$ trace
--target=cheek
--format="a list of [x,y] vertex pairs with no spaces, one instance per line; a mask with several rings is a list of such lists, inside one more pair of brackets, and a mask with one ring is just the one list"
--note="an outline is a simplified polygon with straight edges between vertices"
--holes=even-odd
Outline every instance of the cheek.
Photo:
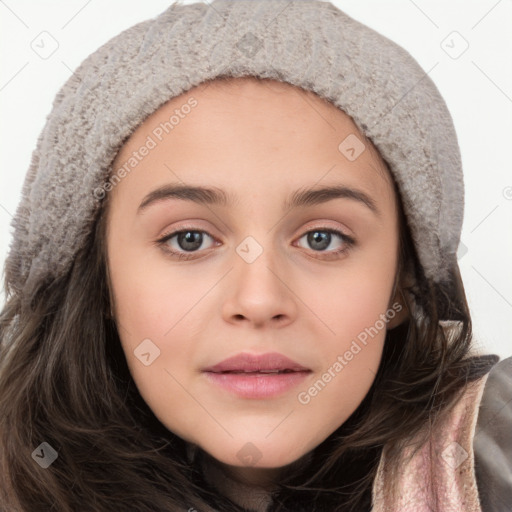
[[385,315],[390,305],[389,299],[394,277],[394,271],[392,261],[388,268],[380,268],[370,265],[351,265],[334,272],[323,275],[315,275],[314,282],[308,281],[303,281],[303,287],[299,289],[297,284],[296,289],[299,296],[307,298],[307,302],[317,321],[317,331],[322,334],[321,340],[325,340],[325,346],[334,349],[342,349],[345,344],[376,324],[383,337],[386,332],[381,320],[381,315]]
[[116,320],[118,332],[130,372],[139,390],[150,406],[156,400],[163,399],[168,402],[170,396],[159,397],[165,383],[174,389],[176,384],[171,375],[181,382],[186,369],[192,368],[194,363],[194,348],[192,344],[183,342],[186,337],[187,316],[207,290],[205,283],[200,279],[193,279],[179,272],[170,272],[163,258],[156,262],[134,250],[128,250],[122,253],[113,252],[110,261],[110,270],[111,282],[116,305]]
[[197,365],[198,349],[191,341],[190,319],[196,318],[194,308],[205,291],[205,285],[199,280],[188,280],[176,273],[166,277],[154,267],[134,272],[129,279],[120,279],[116,288],[118,330],[122,346],[130,373],[141,396],[158,419],[171,430],[185,439],[189,439],[190,433],[194,431],[194,422],[190,423],[176,418],[177,410],[181,419],[197,416],[197,403],[191,398],[189,381],[191,372]]
[[183,272],[178,266],[171,268],[165,257],[158,253],[158,249],[145,247],[131,247],[126,243],[122,245],[126,250],[119,251],[120,241],[114,240],[111,245],[115,249],[110,260],[110,271],[113,291],[116,303],[116,314],[120,323],[133,340],[153,337],[159,340],[170,338],[174,327],[186,313],[199,299],[204,293],[205,284],[203,280],[197,278],[197,273]]
[[365,397],[373,382],[381,360],[387,329],[387,323],[394,313],[389,308],[389,295],[394,275],[391,269],[388,273],[378,268],[361,265],[360,270],[342,271],[323,280],[315,279],[319,286],[298,293],[308,297],[308,304],[313,304],[312,310],[315,315],[312,321],[317,332],[316,342],[322,365],[315,381],[300,390],[298,401],[309,411],[310,417],[319,417],[323,418],[317,427],[328,433],[343,423],[358,406]]
[[[381,361],[386,331],[385,327],[381,329],[374,328],[375,320],[371,322],[351,321],[350,317],[343,316],[345,329],[340,320],[338,324],[337,335],[325,336],[319,343],[319,349],[322,353],[323,366],[310,382],[298,389],[296,397],[299,410],[298,417],[308,418],[309,426],[315,433],[315,439],[319,442],[329,435],[342,425],[361,404],[373,383]],[[370,328],[360,327],[369,324]]]
[[143,340],[150,339],[160,352],[154,364],[170,367],[181,367],[176,363],[191,364],[193,346],[189,343],[183,343],[183,339],[191,334],[186,328],[191,325],[189,318],[194,316],[194,309],[206,291],[205,284],[198,280],[188,280],[176,273],[166,276],[150,269],[143,272],[137,272],[128,279],[122,279],[115,288],[117,307],[117,318],[120,338],[127,357],[133,359],[134,352]]

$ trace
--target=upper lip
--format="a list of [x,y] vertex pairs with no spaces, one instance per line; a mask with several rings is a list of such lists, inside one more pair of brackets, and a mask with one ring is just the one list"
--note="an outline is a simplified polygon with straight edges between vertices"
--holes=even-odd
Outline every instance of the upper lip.
[[247,353],[241,353],[226,359],[212,366],[203,369],[204,372],[213,372],[218,373],[228,371],[237,371],[256,372],[261,370],[266,371],[280,371],[284,370],[301,371],[309,371],[309,369],[304,367],[298,363],[279,353],[275,352],[264,353],[266,354],[254,355]]

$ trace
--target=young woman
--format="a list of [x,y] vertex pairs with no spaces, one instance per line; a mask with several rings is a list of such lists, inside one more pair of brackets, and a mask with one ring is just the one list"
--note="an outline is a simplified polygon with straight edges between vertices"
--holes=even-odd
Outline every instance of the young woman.
[[[216,1],[211,4],[174,4],[158,17],[124,31],[88,58],[59,92],[31,163],[14,223],[14,238],[5,269],[6,304],[0,323],[1,495],[7,511],[294,511],[483,510],[490,463],[475,457],[478,414],[489,372],[499,357],[474,353],[471,321],[456,258],[463,213],[463,183],[457,142],[450,116],[434,85],[405,51],[326,2]],[[501,450],[501,433],[511,425],[503,411],[480,426]],[[503,486],[489,498],[489,510],[498,510],[511,486]],[[495,367],[491,375],[511,376],[508,360]]]

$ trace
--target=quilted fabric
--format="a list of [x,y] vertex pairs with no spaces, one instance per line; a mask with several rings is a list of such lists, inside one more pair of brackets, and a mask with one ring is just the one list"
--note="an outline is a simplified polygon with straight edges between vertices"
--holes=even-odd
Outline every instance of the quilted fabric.
[[500,362],[493,367],[484,390],[479,412],[473,446],[475,455],[475,469],[481,504],[483,512],[512,512],[512,356]]
[[[418,442],[415,440],[402,451],[402,461],[397,468],[391,468],[387,460],[391,446],[385,446],[381,457],[373,487],[373,512],[483,512],[480,503],[474,469],[473,440],[477,421],[478,411],[485,384],[489,373],[479,379],[468,384],[461,398],[434,430],[429,433],[428,440],[415,452]],[[397,474],[393,476],[393,469]]]

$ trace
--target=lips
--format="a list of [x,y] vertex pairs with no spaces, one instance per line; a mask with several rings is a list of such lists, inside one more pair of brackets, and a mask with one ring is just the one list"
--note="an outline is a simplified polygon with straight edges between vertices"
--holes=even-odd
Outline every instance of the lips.
[[276,374],[298,372],[307,372],[312,371],[305,367],[285,356],[276,352],[271,352],[259,355],[254,355],[247,353],[240,353],[221,362],[212,366],[203,369],[204,372],[221,373],[233,373],[244,374],[249,373],[272,374]]

